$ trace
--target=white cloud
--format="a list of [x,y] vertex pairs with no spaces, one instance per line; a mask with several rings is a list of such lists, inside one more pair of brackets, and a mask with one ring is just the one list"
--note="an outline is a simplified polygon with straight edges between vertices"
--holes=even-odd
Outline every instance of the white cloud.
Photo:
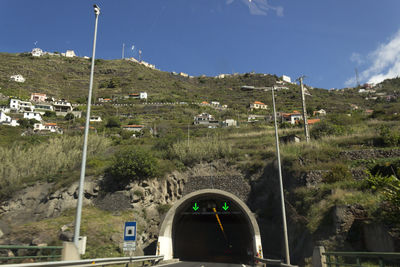
[[350,57],[350,61],[353,62],[358,63],[356,64],[360,65],[365,61],[362,58],[362,57],[359,53],[353,52],[351,56]]
[[[365,81],[369,83],[379,83],[386,79],[392,78],[400,76],[400,30],[386,43],[382,44],[374,51],[368,54],[368,61],[369,67],[364,70],[360,73],[360,80]],[[354,78],[353,78],[346,81],[345,84],[347,86],[354,85]],[[358,53],[353,53],[352,57],[355,61],[358,57],[353,55]],[[360,55],[359,59],[361,59]]]
[[[241,2],[247,6],[248,6],[249,10],[252,15],[267,15],[268,11],[273,10],[276,14],[276,15],[281,17],[285,14],[283,12],[284,10],[282,6],[273,6],[269,5],[268,0],[240,0]],[[226,4],[228,5],[232,4],[235,0],[226,0]]]

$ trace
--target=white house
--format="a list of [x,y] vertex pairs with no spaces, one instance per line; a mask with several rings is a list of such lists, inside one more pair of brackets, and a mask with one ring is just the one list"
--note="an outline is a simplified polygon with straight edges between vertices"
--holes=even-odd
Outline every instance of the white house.
[[143,66],[153,69],[157,68],[155,66],[155,65],[148,63],[144,61],[141,61],[140,64],[145,65]]
[[76,57],[76,55],[74,51],[75,50],[67,50],[65,54],[65,57]]
[[211,105],[214,106],[220,106],[220,102],[216,101],[211,101]]
[[28,119],[34,119],[38,121],[42,121],[42,119],[40,113],[36,112],[24,112],[23,117],[23,118]]
[[181,72],[180,71],[179,75],[185,77],[189,77],[189,75],[185,73]]
[[237,126],[237,121],[233,119],[227,119],[224,121],[222,121],[222,126],[225,127]]
[[38,93],[31,93],[31,97],[30,100],[36,102],[45,102],[47,98],[46,94]]
[[292,112],[294,113],[282,113],[281,116],[282,122],[288,122],[293,125],[297,123],[297,121],[303,120],[303,116],[297,111]]
[[292,83],[291,82],[291,78],[289,76],[283,75],[281,76],[283,77],[281,77],[284,82]]
[[91,122],[102,122],[102,120],[100,116],[91,116],[89,120]]
[[71,103],[64,99],[62,99],[53,103],[54,111],[59,112],[69,112],[73,110]]
[[12,122],[7,125],[14,127],[15,127],[20,125],[16,119],[12,119],[11,121]]
[[314,116],[318,115],[319,116],[326,116],[326,111],[323,109],[319,109],[321,110],[314,111],[313,114]]
[[7,124],[12,122],[11,117],[6,115],[5,113],[6,112],[0,111],[0,124],[5,123]]
[[19,74],[15,75],[10,76],[10,79],[16,82],[24,83],[26,79],[21,75]]
[[254,101],[254,102],[250,104],[250,108],[251,110],[256,109],[267,109],[268,107],[267,105],[259,101]]
[[63,133],[62,132],[61,128],[58,127],[56,123],[44,123],[46,124],[39,123],[35,123],[34,126],[34,131],[48,131],[52,133],[57,133],[55,132],[61,133]]
[[142,125],[122,125],[122,127],[124,130],[138,132],[142,131],[144,128],[144,126]]
[[194,117],[194,124],[203,124],[207,125],[212,124],[218,124],[218,120],[217,122],[212,115],[207,113],[202,113]]
[[43,55],[43,53],[42,49],[38,48],[33,48],[35,49],[32,49],[31,55],[37,57],[39,57]]
[[10,104],[10,108],[11,110],[20,111],[29,111],[33,112],[35,108],[34,107],[31,102],[26,101],[22,101],[18,99],[11,99]]
[[147,96],[147,92],[140,92],[139,98],[142,99],[147,99],[148,95]]

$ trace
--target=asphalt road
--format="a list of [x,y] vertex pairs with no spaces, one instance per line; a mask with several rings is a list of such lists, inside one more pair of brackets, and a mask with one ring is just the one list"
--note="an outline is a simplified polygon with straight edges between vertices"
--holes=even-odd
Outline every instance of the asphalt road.
[[246,267],[250,265],[238,264],[226,263],[222,263],[202,262],[187,262],[181,261],[183,262],[179,262],[167,264],[162,264],[158,266],[163,266],[168,267],[166,266],[177,267]]

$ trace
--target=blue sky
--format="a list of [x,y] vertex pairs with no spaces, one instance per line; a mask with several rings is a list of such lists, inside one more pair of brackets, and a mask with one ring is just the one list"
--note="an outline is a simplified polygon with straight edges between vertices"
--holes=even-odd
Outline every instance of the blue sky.
[[400,0],[394,0],[191,0],[68,0],[0,0],[0,52],[15,52],[30,51],[36,45],[46,51],[61,51],[72,49],[80,56],[91,56],[94,22],[92,4],[97,3],[101,9],[98,33],[96,58],[112,59],[121,58],[122,43],[125,43],[125,57],[138,56],[138,49],[143,51],[142,58],[164,71],[186,72],[192,75],[216,75],[220,73],[248,72],[267,73],[290,76],[293,80],[301,75],[306,75],[306,83],[315,87],[328,88],[339,88],[355,85],[355,67],[359,71],[361,82],[378,82],[386,78],[397,77],[400,69]]

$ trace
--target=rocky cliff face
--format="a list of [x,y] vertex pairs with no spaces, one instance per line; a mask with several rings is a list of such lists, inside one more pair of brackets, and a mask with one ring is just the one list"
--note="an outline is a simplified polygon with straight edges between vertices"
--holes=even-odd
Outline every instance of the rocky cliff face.
[[[144,230],[139,233],[137,243],[138,253],[155,253],[156,241],[158,237],[159,227],[168,208],[183,196],[194,191],[207,188],[221,189],[235,194],[245,202],[256,215],[262,236],[264,255],[271,258],[279,258],[284,255],[281,223],[282,219],[279,188],[276,166],[273,162],[260,172],[248,177],[232,166],[223,161],[199,164],[184,172],[174,172],[161,180],[154,179],[131,183],[123,189],[116,191],[105,190],[103,183],[103,177],[89,177],[85,183],[84,194],[84,205],[91,206],[117,214],[124,211],[140,211],[141,217],[137,220]],[[22,235],[16,232],[15,227],[26,223],[44,220],[50,218],[56,218],[66,211],[76,208],[78,183],[74,183],[67,188],[52,191],[53,184],[38,184],[21,191],[11,199],[0,204],[0,244],[30,244],[34,245],[47,243],[54,239],[71,240],[73,235],[73,222],[60,226],[56,237],[50,237],[45,231]],[[358,246],[373,247],[373,240],[369,239],[374,228],[359,224],[365,213],[359,206],[337,207],[326,217],[327,222],[312,235],[306,227],[307,222],[286,200],[286,210],[288,221],[288,231],[292,258],[293,262],[300,263],[306,258],[311,256],[314,245],[328,245],[337,244],[345,248],[351,249]],[[317,171],[297,177],[293,177],[284,170],[284,186],[287,195],[296,186],[314,186],[319,183],[323,171]],[[393,239],[393,235],[386,235],[380,242],[388,248],[393,249],[397,246]],[[109,242],[122,244],[122,233],[110,233]],[[364,231],[362,245],[358,244],[353,234]],[[383,232],[387,232],[382,225],[376,225]]]

